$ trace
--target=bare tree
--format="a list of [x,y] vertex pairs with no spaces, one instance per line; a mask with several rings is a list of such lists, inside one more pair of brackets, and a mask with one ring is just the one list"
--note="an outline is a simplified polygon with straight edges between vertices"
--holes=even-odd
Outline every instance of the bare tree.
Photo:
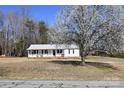
[[[97,49],[97,48],[101,48],[104,43],[108,44],[108,46],[110,45],[114,45],[115,47],[115,43],[117,45],[119,41],[117,38],[119,34],[118,33],[123,30],[121,30],[123,25],[117,22],[120,22],[120,18],[119,14],[120,9],[119,6],[97,6],[93,5],[95,6],[72,6],[66,7],[59,12],[57,16],[56,28],[59,34],[58,38],[59,43],[64,43],[69,44],[74,43],[79,46],[80,54],[82,62],[81,64],[84,65],[85,63],[85,57],[93,51]],[[108,47],[107,47],[103,49],[108,51]],[[109,43],[107,42],[110,41]],[[114,37],[115,36],[117,37]]]
[[58,42],[57,38],[59,38],[56,36],[59,36],[57,32],[57,31],[54,26],[50,28],[49,27],[48,34],[48,39],[49,41],[48,42],[52,44],[54,44],[58,43],[57,40]]
[[4,16],[4,13],[0,11],[0,55],[13,56],[25,56],[27,55],[27,51],[26,50],[30,45],[31,44],[35,44],[48,43],[48,26],[45,21],[40,21],[33,19],[30,13],[30,7],[28,7],[24,6],[19,9],[21,10],[14,11],[10,11],[8,14],[7,12]]
[[18,40],[18,36],[17,35],[19,32],[18,28],[19,30],[18,26],[19,28],[19,21],[18,14],[14,12],[10,12],[7,17],[7,23],[6,27],[7,25],[6,29],[7,27],[6,32],[6,43],[5,41],[6,53],[4,54],[11,56],[16,56],[16,50],[15,52],[16,48],[16,44]]
[[1,53],[3,56],[5,48],[4,46],[5,44],[5,40],[4,29],[4,15],[2,11],[0,11],[0,55]]

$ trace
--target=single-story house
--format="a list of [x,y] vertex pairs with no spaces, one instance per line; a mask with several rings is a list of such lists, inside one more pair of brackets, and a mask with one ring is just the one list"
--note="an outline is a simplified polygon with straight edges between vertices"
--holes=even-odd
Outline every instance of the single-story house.
[[61,44],[55,45],[57,44],[31,44],[29,48],[27,49],[28,53],[28,57],[79,57],[79,50],[78,46],[77,46],[73,44],[69,45]]

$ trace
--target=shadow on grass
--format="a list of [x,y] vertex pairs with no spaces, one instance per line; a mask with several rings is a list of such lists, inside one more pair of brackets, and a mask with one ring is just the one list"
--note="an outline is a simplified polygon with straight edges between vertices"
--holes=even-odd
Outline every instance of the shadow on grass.
[[[112,65],[108,63],[104,63],[96,62],[86,62],[86,63],[85,67],[86,66],[90,65],[88,66],[94,66],[94,67],[102,69],[109,68],[114,70],[118,70],[117,67],[115,67]],[[53,61],[49,61],[56,64],[58,64],[69,65],[70,64],[74,66],[81,66],[80,63],[81,65],[81,61],[65,61],[59,60],[55,60]]]

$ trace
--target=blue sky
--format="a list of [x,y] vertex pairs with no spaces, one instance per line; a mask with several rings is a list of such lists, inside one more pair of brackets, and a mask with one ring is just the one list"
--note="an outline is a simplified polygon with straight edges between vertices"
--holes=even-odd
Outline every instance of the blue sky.
[[[36,5],[31,5],[33,6],[27,6],[30,8],[30,12],[33,18],[37,20],[43,20],[47,22],[49,26],[52,26],[55,22],[57,12],[62,8],[62,6],[52,5],[38,5],[40,6]],[[0,5],[0,11],[4,12],[5,14],[10,12],[13,11],[19,11],[22,6],[7,5],[2,5],[4,6]]]

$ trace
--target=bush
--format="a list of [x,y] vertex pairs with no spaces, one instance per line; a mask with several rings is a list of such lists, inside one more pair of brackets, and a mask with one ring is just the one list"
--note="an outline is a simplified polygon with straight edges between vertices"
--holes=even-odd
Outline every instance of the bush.
[[124,53],[114,53],[112,54],[108,55],[111,57],[113,57],[124,58]]
[[95,50],[97,51],[92,52],[91,55],[96,56],[108,56],[108,53],[105,51]]

